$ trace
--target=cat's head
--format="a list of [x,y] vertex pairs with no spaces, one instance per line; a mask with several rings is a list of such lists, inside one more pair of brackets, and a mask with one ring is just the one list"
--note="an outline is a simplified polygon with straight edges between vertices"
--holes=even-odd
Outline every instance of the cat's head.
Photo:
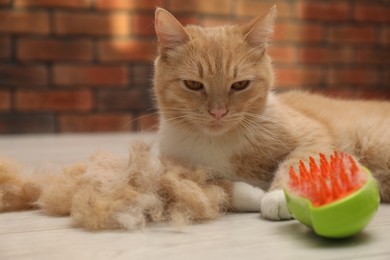
[[273,84],[273,73],[270,59],[266,52],[268,40],[272,32],[276,13],[275,5],[265,14],[244,25],[239,25],[210,28],[204,28],[197,26],[188,26],[184,27],[167,11],[163,9],[157,9],[155,19],[155,25],[158,41],[159,55],[155,62],[154,91],[160,113],[164,122],[173,126],[210,135],[219,135],[241,129],[263,111],[269,91]]

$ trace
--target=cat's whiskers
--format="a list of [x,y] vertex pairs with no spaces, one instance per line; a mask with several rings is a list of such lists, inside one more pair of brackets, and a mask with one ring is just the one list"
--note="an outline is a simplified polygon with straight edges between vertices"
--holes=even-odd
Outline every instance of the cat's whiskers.
[[[266,139],[272,141],[278,141],[279,139],[273,134],[263,126],[254,121],[247,118],[244,118],[243,122],[245,122],[253,128],[254,132],[256,132],[256,136],[263,138],[261,139]],[[256,130],[260,130],[259,132],[255,131]],[[261,129],[257,129],[257,127],[259,128]],[[265,131],[265,135],[264,133]]]
[[[249,143],[250,145],[247,147],[245,148],[247,149],[253,153],[254,153],[258,154],[260,150],[263,154],[268,154],[268,159],[276,162],[275,157],[271,149],[270,150],[268,146],[266,146],[258,140],[256,133],[252,134],[252,135],[250,138],[245,132],[244,136]],[[256,131],[252,129],[254,128],[246,123],[244,123],[243,126],[246,127],[246,131],[251,131],[255,132]]]
[[165,122],[174,127],[183,128],[187,128],[185,129],[191,130],[195,127],[196,127],[195,121],[188,115],[181,115],[179,116],[171,117],[164,120]]
[[260,151],[263,153],[268,154],[268,158],[273,161],[277,162],[275,155],[272,150],[267,144],[272,143],[270,144],[279,143],[287,149],[287,147],[274,135],[267,129],[264,130],[264,128],[261,124],[247,118],[237,113],[231,117],[231,121],[235,121],[235,128],[238,128],[238,131],[245,139],[249,144],[245,148],[254,153],[258,153]]
[[[266,135],[262,134],[262,137],[268,138],[272,141],[278,142],[280,144],[287,150],[289,150],[285,144],[270,130],[265,126],[264,127],[264,123],[270,126],[275,127],[275,126],[284,127],[284,126],[272,117],[246,112],[238,112],[240,113],[236,113],[241,116],[247,121],[251,124],[252,124],[258,127],[264,132],[266,132]],[[253,119],[251,119],[247,117],[251,117]]]
[[[120,127],[123,128],[124,128],[132,124],[138,120],[142,119],[149,116],[155,115],[159,115],[160,114],[157,110],[156,112],[150,113],[140,116],[137,117],[125,123]],[[155,123],[154,125],[156,125]]]
[[[247,148],[254,151],[259,148],[269,155],[273,158],[271,149],[265,149],[264,142],[269,143],[278,143],[287,150],[288,150],[287,146],[274,134],[266,127],[262,124],[270,124],[275,127],[281,125],[275,120],[272,117],[245,112],[238,112],[228,116],[223,123],[227,127],[232,127],[237,134],[241,145],[242,145],[243,136],[249,143]],[[176,108],[164,108],[164,114],[169,117],[165,121],[172,126],[186,128],[195,134],[194,127],[197,128],[201,125],[206,128],[213,122],[202,114],[190,109]]]
[[190,132],[186,135],[181,135],[181,139],[175,141],[178,143],[183,143],[189,140],[190,138],[192,141],[192,146],[196,146],[197,143],[201,135],[201,133],[193,130],[197,127],[196,125],[196,121],[188,115],[182,115],[180,116],[172,117],[168,119],[163,120],[170,125],[170,127],[187,129]]
[[[139,116],[127,122],[120,127],[124,128],[128,126],[141,119],[151,116],[156,115],[160,115],[165,113],[160,112],[162,111],[157,111],[140,116]],[[164,114],[170,114],[170,111],[176,111],[185,112],[193,111],[189,109],[173,108],[169,108],[165,110],[171,110]],[[147,134],[151,132],[155,127],[159,125],[159,122],[154,124],[147,129],[146,130],[142,130],[142,133],[146,133]],[[152,107],[151,109],[153,109]]]
[[182,108],[176,108],[164,107],[163,111],[160,113],[169,112],[173,112],[171,111],[178,112],[182,112],[184,113],[193,112],[191,113],[195,112],[196,112],[196,111],[192,109]]
[[278,143],[286,149],[286,151],[289,151],[288,147],[274,134],[272,132],[262,125],[261,124],[247,118],[246,119],[252,124],[253,124],[258,127],[267,134],[265,135],[263,134],[260,136],[269,138],[270,140]]
[[243,139],[242,134],[239,127],[237,125],[233,124],[233,128],[236,132],[237,133],[240,146],[241,147],[243,147]]
[[282,127],[285,127],[285,125],[279,122],[272,116],[267,116],[253,113],[247,112],[241,112],[243,116],[246,116],[261,120],[262,121],[258,123],[263,123],[270,124]]

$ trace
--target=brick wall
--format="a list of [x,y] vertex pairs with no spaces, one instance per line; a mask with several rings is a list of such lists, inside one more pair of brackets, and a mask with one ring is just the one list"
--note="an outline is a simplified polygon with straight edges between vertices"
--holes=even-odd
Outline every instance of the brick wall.
[[173,12],[183,23],[196,23],[206,26],[213,26],[243,20],[259,14],[276,2],[279,10],[279,16],[275,31],[274,42],[270,51],[273,56],[279,89],[304,88],[334,96],[390,99],[390,6],[388,1],[349,1],[345,0],[317,1],[290,0],[280,1],[239,0],[0,0],[0,133],[65,132],[123,131],[150,129],[156,122],[153,106],[150,96],[152,61],[156,54],[153,21],[154,6],[162,6]]

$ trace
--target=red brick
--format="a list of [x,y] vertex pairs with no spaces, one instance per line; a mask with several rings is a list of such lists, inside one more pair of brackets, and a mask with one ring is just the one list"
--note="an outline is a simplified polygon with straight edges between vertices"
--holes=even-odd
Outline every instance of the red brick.
[[132,119],[131,115],[127,114],[93,114],[91,115],[61,115],[59,119],[59,128],[60,132],[109,132],[128,131],[132,130]]
[[132,66],[132,77],[131,81],[132,83],[132,87],[140,89],[147,89],[151,87],[152,80],[153,76],[153,70],[154,72],[153,66],[151,63],[145,64],[141,63],[137,63]]
[[199,24],[199,20],[197,19],[196,15],[193,15],[187,14],[185,15],[177,15],[175,16],[180,23],[184,26],[188,25]]
[[299,61],[310,64],[313,63],[327,63],[328,61],[327,49],[322,47],[305,47],[301,49],[300,49],[298,53]]
[[31,34],[46,34],[50,32],[49,23],[49,18],[48,13],[44,12],[30,12],[22,11],[18,12],[10,11],[0,11],[0,32],[22,34],[20,33]]
[[269,0],[265,1],[247,0],[238,0],[236,4],[235,13],[240,16],[251,16],[253,17],[261,15],[268,11],[275,3],[277,7],[278,17],[281,18],[289,18],[293,16],[294,16],[293,9],[292,9],[290,4],[285,1],[275,1]]
[[283,42],[289,41],[298,42],[320,42],[324,40],[325,31],[323,26],[312,24],[304,24],[302,25],[289,22],[279,22],[281,23],[276,23],[275,30],[273,37],[274,40],[278,42],[278,41]]
[[8,111],[10,109],[11,103],[11,96],[9,92],[7,91],[0,91],[0,111]]
[[11,43],[9,38],[4,37],[0,37],[0,59],[6,59],[10,57],[11,51]]
[[97,108],[101,111],[122,111],[143,110],[150,109],[152,106],[146,95],[142,91],[138,90],[130,90],[124,89],[126,90],[103,90],[98,92],[96,100],[97,100]]
[[54,116],[47,113],[42,114],[38,114],[36,112],[32,113],[28,113],[24,114],[19,113],[15,114],[11,113],[5,114],[0,114],[0,133],[14,134],[17,133],[36,133],[51,132],[51,133],[55,131],[55,120]]
[[327,59],[329,63],[336,64],[345,64],[352,63],[353,58],[354,54],[354,50],[348,46],[344,46],[342,47],[328,48],[327,51]]
[[268,53],[271,57],[274,62],[277,63],[284,64],[288,64],[296,62],[296,48],[292,46],[271,46],[268,51]]
[[[132,33],[136,35],[149,36],[154,36],[155,34],[154,21],[154,15],[152,14],[135,14],[131,17],[132,23]],[[176,16],[180,23],[184,26],[188,24],[197,24],[197,20],[195,16],[192,16],[186,15],[184,16]]]
[[364,64],[381,64],[385,65],[386,64],[390,64],[390,50],[386,49],[368,48],[361,48],[356,51],[356,54],[355,58],[357,63]]
[[90,91],[83,90],[79,91],[59,91],[50,90],[46,91],[18,91],[16,94],[16,108],[20,111],[90,111],[93,105],[93,101],[92,96]]
[[232,4],[232,0],[189,0],[185,1],[181,0],[170,0],[168,10],[175,12],[192,12],[199,13],[216,15],[217,14],[221,15],[224,14],[230,14]]
[[348,26],[334,27],[330,29],[329,40],[332,43],[375,43],[376,41],[376,32],[375,27],[371,26],[358,26],[356,25],[352,26]]
[[142,0],[96,0],[95,5],[97,9],[107,9],[111,10],[115,9],[122,10],[153,10],[157,7],[159,6],[163,6],[163,0],[146,0],[148,1]]
[[51,61],[87,61],[92,59],[93,55],[93,49],[92,42],[88,40],[70,40],[42,39],[21,39],[18,44],[17,53],[17,57],[21,60],[28,60]]
[[56,65],[53,72],[54,76],[54,83],[58,85],[75,86],[79,85],[86,86],[124,86],[128,84],[128,72],[126,66],[99,66],[95,65],[85,66],[60,65]]
[[353,54],[353,50],[348,47],[341,48],[319,47],[302,47],[298,52],[298,61],[305,64],[329,64],[327,63],[340,64],[351,63]]
[[152,15],[147,15],[137,14],[133,16],[132,17],[132,30],[133,34],[138,35],[142,35],[146,36],[151,35],[155,35],[154,22],[154,16]]
[[317,20],[324,21],[333,21],[348,20],[351,7],[349,3],[345,2],[325,1],[319,2],[321,1],[299,1],[297,4],[297,14],[298,18],[303,19]]
[[290,87],[300,87],[306,85],[316,85],[320,84],[323,80],[323,73],[322,69],[312,68],[305,68],[290,67],[286,68],[275,68],[276,84],[277,86]]
[[390,69],[388,65],[385,69],[384,74],[384,80],[383,85],[387,87],[390,86]]
[[387,5],[383,4],[384,5],[378,4],[373,4],[357,3],[355,8],[354,11],[354,18],[359,21],[368,22],[366,21],[383,22],[390,22],[390,8],[388,4]]
[[390,45],[390,28],[383,28],[381,34],[381,41],[383,45]]
[[147,133],[157,131],[159,127],[159,116],[156,114],[148,114],[146,115],[141,115],[135,120],[136,128],[137,131],[143,132]]
[[365,69],[357,68],[331,68],[329,76],[329,84],[337,86],[340,85],[374,85],[378,83],[378,72],[374,69],[370,68]]
[[109,14],[87,13],[70,13],[60,12],[55,15],[55,32],[60,35],[71,35],[94,36],[128,36],[130,33],[130,20],[129,15],[125,13]]
[[26,66],[4,65],[0,65],[0,77],[2,85],[24,85],[28,86],[41,85],[48,85],[48,73],[46,67],[37,65],[31,66]]
[[100,61],[141,61],[152,61],[156,56],[156,47],[155,42],[151,41],[146,41],[124,40],[102,40],[98,46],[98,53]]
[[90,6],[90,0],[13,0],[14,4],[14,6],[19,7],[39,7],[58,8],[86,8]]

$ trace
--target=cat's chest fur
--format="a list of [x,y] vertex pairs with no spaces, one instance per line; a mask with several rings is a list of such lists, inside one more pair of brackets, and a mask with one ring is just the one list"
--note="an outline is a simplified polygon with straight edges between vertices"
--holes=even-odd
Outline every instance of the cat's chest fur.
[[193,166],[198,166],[205,167],[211,170],[216,177],[227,178],[232,180],[236,180],[235,169],[231,161],[232,157],[236,154],[239,153],[243,146],[242,141],[229,138],[224,138],[192,134],[187,132],[170,127],[163,124],[162,123],[159,134],[159,147],[162,155],[172,157],[183,161]]

